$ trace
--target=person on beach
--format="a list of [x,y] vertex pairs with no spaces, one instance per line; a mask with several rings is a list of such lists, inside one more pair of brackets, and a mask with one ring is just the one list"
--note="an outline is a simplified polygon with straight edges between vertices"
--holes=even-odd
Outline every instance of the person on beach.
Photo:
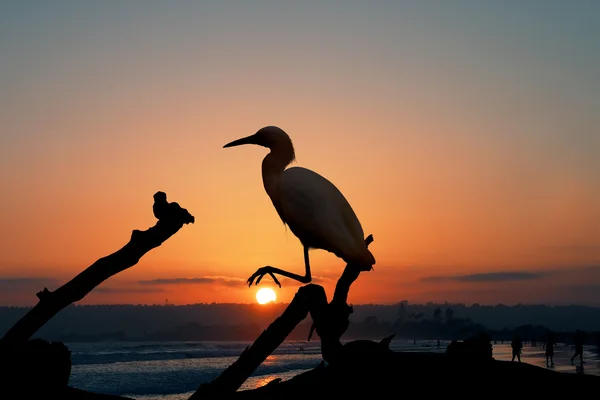
[[583,348],[584,336],[584,332],[578,329],[577,329],[575,333],[574,343],[575,345],[575,353],[571,358],[571,365],[574,365],[574,360],[579,354],[580,358],[580,364],[583,364]]
[[519,336],[520,335],[515,335],[512,342],[511,341],[512,353],[512,361],[514,362],[516,356],[520,364],[521,360],[521,354],[523,346],[523,344]]
[[549,331],[545,342],[543,346],[544,348],[545,346],[545,351],[546,361],[547,367],[554,367],[554,359],[553,361],[554,353],[554,349],[558,347],[555,339],[553,331]]

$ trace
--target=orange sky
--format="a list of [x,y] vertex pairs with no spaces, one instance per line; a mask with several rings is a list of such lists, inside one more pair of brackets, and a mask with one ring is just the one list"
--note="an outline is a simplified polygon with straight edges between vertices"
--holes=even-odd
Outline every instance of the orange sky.
[[[243,283],[259,266],[270,265],[302,273],[302,246],[282,225],[262,186],[260,166],[266,150],[255,145],[223,150],[222,145],[267,125],[278,125],[289,133],[296,147],[297,163],[326,176],[345,194],[362,222],[365,234],[374,234],[375,271],[364,274],[354,286],[349,300],[355,303],[392,303],[400,300],[486,302],[580,302],[600,304],[600,299],[584,292],[600,286],[600,106],[599,59],[586,50],[594,20],[571,24],[569,16],[590,14],[582,9],[544,15],[536,26],[515,8],[502,11],[517,17],[508,34],[501,22],[483,24],[496,10],[479,10],[467,16],[417,8],[368,11],[356,4],[340,16],[328,9],[274,10],[278,22],[268,25],[266,16],[213,6],[201,13],[195,7],[130,14],[124,10],[77,6],[67,12],[4,5],[0,51],[8,60],[0,72],[0,162],[3,191],[0,210],[0,304],[33,304],[44,283],[52,290],[101,257],[122,247],[133,230],[153,226],[152,195],[160,190],[189,210],[197,220],[146,256],[136,266],[102,285],[83,302],[127,303],[254,302],[255,288],[249,290]],[[333,284],[345,264],[331,254],[318,250],[311,252],[313,276],[332,294]],[[278,300],[288,302],[300,284],[284,280]],[[567,33],[559,42],[545,26],[554,20]],[[188,278],[197,283],[153,283],[144,280]],[[120,15],[122,19],[93,19],[98,12]],[[480,280],[460,276],[485,273]],[[352,24],[343,18],[363,15]],[[267,276],[260,285],[273,285]]]

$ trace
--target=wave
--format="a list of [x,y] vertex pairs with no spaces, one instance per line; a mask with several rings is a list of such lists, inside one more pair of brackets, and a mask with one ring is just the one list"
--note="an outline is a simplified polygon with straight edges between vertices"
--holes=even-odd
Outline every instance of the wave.
[[[220,343],[198,342],[184,342],[182,343],[125,344],[121,343],[110,344],[70,345],[73,365],[82,365],[146,361],[161,360],[174,360],[223,357],[238,357],[250,343]],[[320,354],[320,345],[311,343],[307,344],[285,343],[272,354]]]
[[[251,342],[163,342],[151,343],[117,342],[102,342],[100,343],[66,343],[72,352],[72,369],[70,386],[98,393],[121,395],[165,395],[185,393],[196,390],[199,385],[214,379],[233,363]],[[259,366],[247,382],[262,382],[276,376],[288,378],[319,365],[322,361],[320,342],[284,342]],[[427,349],[401,341],[392,344],[392,350],[415,351],[435,351],[434,347]]]
[[[182,393],[195,390],[199,384],[213,380],[237,359],[237,356],[229,357],[141,361],[132,361],[121,363],[89,364],[73,365],[70,384],[75,387],[94,392],[119,395],[130,394],[140,395],[151,394],[169,394]],[[296,371],[300,372],[317,367],[322,360],[320,355],[291,354],[287,355],[271,355],[253,373],[254,377],[263,376],[267,377],[280,376]]]

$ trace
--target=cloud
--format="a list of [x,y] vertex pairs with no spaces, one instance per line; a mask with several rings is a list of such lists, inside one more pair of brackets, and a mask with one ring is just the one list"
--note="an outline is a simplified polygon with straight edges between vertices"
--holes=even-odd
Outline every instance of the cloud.
[[[162,278],[147,280],[143,280],[137,281],[138,284],[143,285],[168,285],[191,284],[209,284],[222,285],[232,287],[237,287],[246,285],[247,279],[237,277],[215,276],[202,276],[204,277],[170,278]],[[334,280],[325,276],[312,276],[312,283],[321,284],[332,282]],[[288,278],[276,275],[279,281],[283,283],[292,280]],[[269,275],[265,275],[261,281],[261,285],[265,281],[272,281],[272,279]]]
[[[312,276],[311,279],[311,283],[316,284],[324,284],[333,282],[337,281],[337,278],[333,278],[326,276]],[[294,282],[299,283],[296,280],[276,274],[276,276],[281,283],[290,283]],[[272,278],[269,275],[265,275],[265,276],[261,282],[261,283],[266,279],[267,279],[272,282]]]
[[[313,276],[312,279],[311,283],[319,284],[322,283],[328,283],[336,280],[329,277],[323,276]],[[341,274],[340,275],[341,277]]]
[[556,245],[542,246],[541,249],[543,251],[554,251],[566,253],[575,253],[590,252],[595,253],[600,252],[600,244],[589,243],[587,244],[563,245]]
[[218,284],[228,286],[239,286],[246,283],[246,279],[239,278],[235,277],[213,276],[205,276],[203,277],[181,278],[163,278],[148,280],[141,280],[137,282],[141,285],[161,285],[184,284]]
[[101,294],[115,294],[138,293],[154,293],[165,292],[164,288],[159,288],[145,287],[141,288],[137,287],[126,288],[96,287],[92,293]]
[[580,269],[584,272],[600,272],[600,265],[591,265],[583,267]]
[[[5,277],[0,279],[0,294],[25,294],[29,293],[34,294],[46,287],[50,290],[54,290],[61,286],[64,282],[54,278],[40,277]],[[140,287],[127,285],[123,287],[104,287],[102,286],[94,288],[91,294],[116,294],[139,293],[155,293],[164,292],[165,289],[158,287]]]
[[39,277],[5,277],[0,279],[0,291],[5,292],[37,291],[42,290],[45,286],[52,290],[60,285],[59,280],[53,278]]
[[549,274],[549,272],[525,272],[509,271],[507,272],[499,272],[479,273],[450,276],[429,276],[420,278],[421,281],[433,283],[450,282],[484,283],[494,282],[515,281],[520,281],[541,279]]
[[41,284],[53,283],[57,283],[58,281],[57,279],[41,277],[7,277],[3,278],[0,278],[0,284],[20,285]]
[[600,284],[582,284],[580,285],[571,285],[564,288],[565,291],[573,293],[583,292],[586,293],[600,294]]

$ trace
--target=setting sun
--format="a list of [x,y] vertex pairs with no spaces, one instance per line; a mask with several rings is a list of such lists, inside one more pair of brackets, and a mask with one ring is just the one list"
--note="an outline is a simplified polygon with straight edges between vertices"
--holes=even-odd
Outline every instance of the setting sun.
[[257,291],[256,295],[256,299],[259,304],[265,304],[270,302],[274,302],[276,299],[276,294],[274,290],[270,288],[262,288]]

